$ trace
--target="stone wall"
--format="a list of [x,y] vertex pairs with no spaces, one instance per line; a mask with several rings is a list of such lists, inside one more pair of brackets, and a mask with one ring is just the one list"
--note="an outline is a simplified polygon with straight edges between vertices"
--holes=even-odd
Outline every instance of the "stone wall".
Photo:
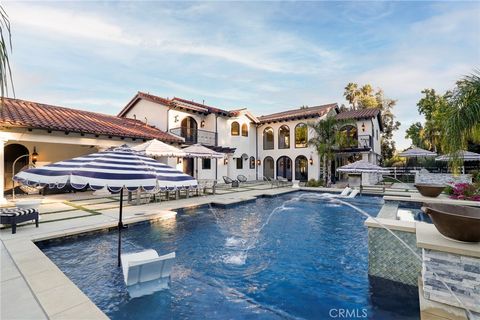
[[423,183],[442,184],[465,183],[472,183],[472,176],[469,174],[463,174],[455,175],[451,174],[433,173],[425,172],[421,171],[416,173],[415,178],[415,183]]
[[[417,287],[418,285],[418,279],[421,269],[421,262],[414,256],[412,252],[390,233],[386,230],[382,228],[368,228],[369,246],[369,275],[378,277]],[[420,255],[421,251],[416,247],[416,237],[415,233],[395,230],[393,232],[397,235]]]
[[[480,312],[480,258],[468,257],[455,254],[426,249],[422,249],[422,256],[423,260],[422,269],[422,275],[424,298],[454,306],[462,307],[452,295],[441,281],[446,283],[468,309],[475,312]],[[438,275],[438,279],[434,274]]]

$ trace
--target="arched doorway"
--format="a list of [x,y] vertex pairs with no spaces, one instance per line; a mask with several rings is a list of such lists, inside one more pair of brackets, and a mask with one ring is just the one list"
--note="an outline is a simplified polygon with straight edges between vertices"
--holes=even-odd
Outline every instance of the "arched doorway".
[[266,157],[263,162],[263,176],[267,178],[273,179],[274,177],[274,161],[272,157]]
[[298,156],[295,160],[295,180],[303,181],[307,181],[308,179],[308,161],[306,157],[302,155]]
[[14,174],[18,173],[21,169],[29,164],[29,157],[23,157],[16,162],[14,170],[12,167],[15,160],[19,157],[23,155],[29,154],[29,150],[24,146],[20,144],[10,144],[5,146],[4,153],[5,156],[4,161],[4,173],[5,173],[4,177],[5,181],[4,180],[5,191],[12,189],[13,183],[12,178]]
[[188,143],[197,143],[197,123],[194,118],[190,117],[187,117],[182,120],[181,125],[181,136],[185,138],[185,142]]
[[290,182],[292,179],[292,161],[289,157],[285,156],[283,156],[277,159],[277,176],[280,176],[289,180]]

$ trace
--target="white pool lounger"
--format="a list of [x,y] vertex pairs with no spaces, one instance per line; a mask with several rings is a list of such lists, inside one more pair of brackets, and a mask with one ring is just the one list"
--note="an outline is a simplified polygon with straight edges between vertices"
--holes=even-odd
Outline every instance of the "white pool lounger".
[[170,253],[165,255],[159,256],[155,250],[150,249],[138,253],[122,254],[121,256],[122,268],[125,282],[130,295],[133,298],[153,293],[157,291],[163,290],[169,287],[170,274],[174,264],[175,256],[175,252]]
[[349,195],[345,197],[348,198],[354,198],[358,195],[359,191],[360,190],[354,189],[353,189]]
[[352,189],[349,187],[345,187],[341,193],[340,194],[341,197],[345,197],[349,195],[349,193],[354,189]]

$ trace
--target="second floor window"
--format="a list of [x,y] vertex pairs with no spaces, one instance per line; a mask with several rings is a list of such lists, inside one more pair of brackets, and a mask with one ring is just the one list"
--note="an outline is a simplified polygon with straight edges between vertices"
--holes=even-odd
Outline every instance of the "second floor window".
[[240,132],[240,126],[238,122],[234,121],[233,123],[232,121],[231,128],[231,135],[234,136],[239,136]]
[[248,135],[248,125],[244,123],[243,125],[242,123],[241,132],[242,136],[243,136],[247,137]]
[[308,141],[308,129],[306,124],[304,123],[299,123],[295,128],[295,148],[303,148],[307,147]]
[[356,126],[348,125],[341,128],[340,132],[341,136],[340,145],[341,148],[357,148],[358,146],[358,135]]
[[279,133],[278,140],[279,138],[278,147],[280,149],[286,149],[290,148],[290,130],[288,126],[284,125],[279,128]]
[[265,150],[269,150],[274,149],[274,133],[272,128],[270,127],[266,128],[265,128],[263,132],[263,149]]

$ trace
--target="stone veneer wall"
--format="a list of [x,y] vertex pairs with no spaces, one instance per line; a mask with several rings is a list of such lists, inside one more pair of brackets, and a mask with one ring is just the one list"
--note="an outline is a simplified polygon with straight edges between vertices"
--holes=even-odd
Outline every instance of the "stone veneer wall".
[[427,249],[423,249],[422,255],[423,259],[422,274],[424,297],[431,300],[455,306],[461,307],[441,281],[436,278],[433,272],[443,281],[445,282],[463,303],[466,307],[475,312],[480,312],[480,258],[469,257]]
[[423,172],[421,171],[415,174],[415,183],[424,183],[441,184],[464,183],[472,183],[472,176],[469,174],[458,174],[460,175],[446,174],[435,173]]
[[[421,263],[418,258],[397,239],[385,229],[381,228],[372,228],[368,228],[369,246],[369,274],[378,277],[394,281],[413,286],[418,286],[418,279],[421,269]],[[416,233],[394,230],[393,232],[397,235],[411,247],[415,249],[420,256],[422,251],[416,247]]]

